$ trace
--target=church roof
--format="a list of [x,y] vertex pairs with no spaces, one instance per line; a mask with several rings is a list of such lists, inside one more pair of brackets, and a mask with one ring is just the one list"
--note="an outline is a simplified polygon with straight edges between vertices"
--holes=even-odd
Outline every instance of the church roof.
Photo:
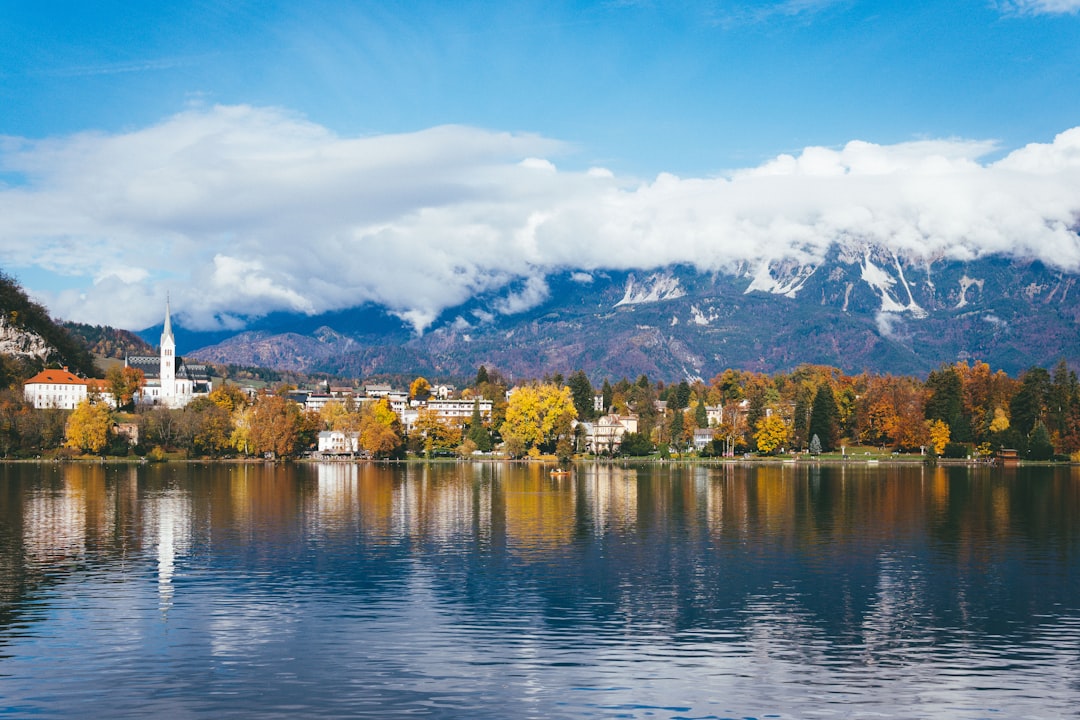
[[[177,378],[189,379],[195,382],[208,382],[211,378],[211,370],[209,366],[204,364],[188,364],[180,357],[175,357],[174,373]],[[160,379],[160,358],[156,356],[127,356],[127,366],[141,370],[147,379]]]

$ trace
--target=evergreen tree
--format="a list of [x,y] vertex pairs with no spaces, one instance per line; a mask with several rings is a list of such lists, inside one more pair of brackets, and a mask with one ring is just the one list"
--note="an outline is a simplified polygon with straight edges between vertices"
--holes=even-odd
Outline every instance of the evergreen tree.
[[820,439],[818,435],[814,434],[811,439],[809,446],[809,452],[813,455],[819,455],[822,451],[822,447]]
[[675,388],[671,395],[673,409],[678,410],[683,410],[689,407],[692,393],[689,385],[687,381],[683,380]]
[[1016,428],[1022,436],[1027,436],[1031,434],[1036,424],[1045,419],[1047,399],[1050,392],[1051,381],[1049,373],[1045,369],[1038,367],[1033,367],[1026,372],[1021,379],[1021,386],[1010,402],[1010,421],[1011,427]]
[[479,400],[477,399],[474,404],[467,437],[476,445],[476,449],[483,452],[490,452],[493,447],[493,443],[490,432],[484,426],[479,406]]
[[682,410],[675,410],[670,426],[670,443],[677,448],[681,448],[683,444],[682,436],[684,431],[684,418]]
[[606,413],[612,404],[614,390],[606,377],[602,386],[601,394],[603,398],[603,408],[602,412]]
[[1076,401],[1079,393],[1076,372],[1071,372],[1063,358],[1055,368],[1047,399],[1047,412],[1048,430],[1062,438],[1069,433],[1070,419],[1072,408]]
[[699,398],[695,409],[694,418],[696,427],[700,429],[708,428],[708,413],[703,399]]
[[930,372],[925,386],[929,392],[923,414],[928,421],[939,420],[949,426],[953,439],[960,441],[970,441],[970,418],[966,416],[963,405],[963,384],[961,376],[955,367],[944,366],[938,370]]
[[822,450],[828,452],[835,449],[838,439],[838,410],[832,388],[829,383],[823,383],[818,389],[815,395],[811,411],[809,430],[810,434],[818,437]]
[[578,370],[570,376],[568,382],[579,421],[584,421],[593,417],[593,389],[587,376],[583,370]]
[[489,377],[488,372],[485,366],[481,365],[477,372],[475,384],[477,386],[479,386],[488,382],[489,382]]
[[644,434],[640,433],[627,433],[623,435],[620,447],[620,454],[628,456],[642,456],[650,454],[653,448],[652,444]]
[[1029,439],[1027,451],[1027,458],[1031,460],[1048,460],[1052,459],[1054,452],[1049,432],[1046,427],[1042,422],[1037,422],[1033,430]]
[[795,401],[793,424],[793,433],[792,442],[795,448],[801,449],[806,446],[809,423],[810,409],[810,403],[806,394],[801,391]]

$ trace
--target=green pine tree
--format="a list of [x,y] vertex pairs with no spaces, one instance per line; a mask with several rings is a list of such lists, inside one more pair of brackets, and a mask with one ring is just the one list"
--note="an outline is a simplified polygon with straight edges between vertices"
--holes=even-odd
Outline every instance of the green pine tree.
[[818,389],[813,401],[808,432],[812,435],[818,437],[822,450],[828,452],[835,449],[838,439],[838,418],[839,414],[832,388],[828,383],[823,383]]
[[694,416],[696,428],[703,429],[708,427],[708,416],[706,406],[703,399],[699,398],[695,410]]
[[578,370],[570,376],[567,384],[570,389],[577,414],[578,420],[584,421],[594,417],[593,404],[593,389],[588,377],[583,370]]
[[483,423],[478,398],[474,403],[473,413],[471,418],[467,437],[474,442],[478,450],[485,452],[490,452],[493,447],[493,442],[490,433]]

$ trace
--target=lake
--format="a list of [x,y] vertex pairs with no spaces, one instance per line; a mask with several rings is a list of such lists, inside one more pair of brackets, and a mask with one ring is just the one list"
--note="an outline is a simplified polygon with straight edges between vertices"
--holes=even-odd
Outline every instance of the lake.
[[294,465],[0,465],[0,714],[21,717],[295,718],[299,717],[556,718],[1076,718],[1080,706],[1080,468],[986,468],[868,465],[578,466],[570,477],[551,477],[540,467],[492,463],[397,466],[339,463]]

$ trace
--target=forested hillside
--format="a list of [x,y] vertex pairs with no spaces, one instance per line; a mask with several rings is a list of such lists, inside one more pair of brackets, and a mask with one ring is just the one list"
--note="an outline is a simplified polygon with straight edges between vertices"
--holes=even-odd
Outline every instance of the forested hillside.
[[154,348],[140,337],[132,332],[107,326],[93,325],[71,322],[64,322],[63,327],[76,337],[81,339],[91,353],[109,358],[122,359],[130,355],[150,355],[155,353]]
[[22,288],[12,277],[0,271],[0,384],[4,387],[21,381],[47,366],[66,366],[73,372],[86,376],[94,376],[96,371],[92,354],[81,341],[52,319],[44,307],[30,299]]

